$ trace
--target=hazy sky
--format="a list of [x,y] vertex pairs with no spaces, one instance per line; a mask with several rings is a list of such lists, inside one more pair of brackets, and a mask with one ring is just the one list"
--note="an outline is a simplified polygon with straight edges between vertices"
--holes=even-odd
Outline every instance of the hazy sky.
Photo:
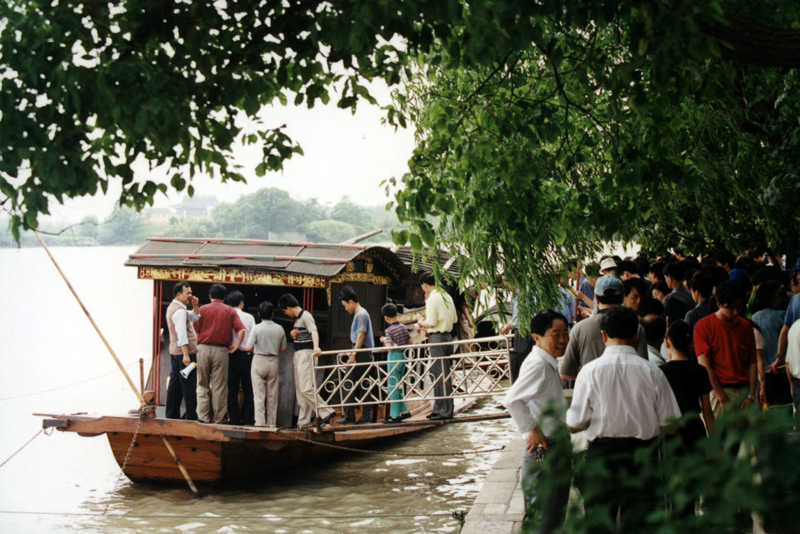
[[[283,172],[269,173],[262,178],[256,177],[254,169],[259,160],[261,150],[259,146],[241,147],[236,153],[237,161],[244,165],[248,184],[230,183],[223,184],[218,180],[196,176],[192,183],[195,189],[195,195],[215,195],[221,201],[234,201],[240,196],[264,187],[277,187],[285,190],[298,199],[316,198],[323,204],[335,204],[345,195],[361,205],[381,205],[389,201],[379,184],[384,180],[393,177],[399,178],[408,171],[407,162],[414,148],[413,130],[392,128],[381,124],[382,110],[362,101],[355,115],[335,107],[336,96],[332,95],[331,101],[326,107],[317,102],[316,108],[272,106],[262,108],[260,115],[266,127],[271,128],[285,124],[287,134],[303,148],[305,156],[296,155],[285,164]],[[120,192],[119,184],[109,187],[108,194],[66,201],[65,205],[51,203],[52,222],[57,225],[61,222],[80,220],[85,215],[95,215],[102,220],[112,209]],[[155,206],[166,206],[180,202],[185,192],[179,194],[172,191],[167,198],[159,194]],[[387,88],[372,84],[372,91],[382,104],[389,100]],[[151,177],[161,182],[162,173],[155,173]],[[137,179],[146,177],[148,173],[137,172]]]

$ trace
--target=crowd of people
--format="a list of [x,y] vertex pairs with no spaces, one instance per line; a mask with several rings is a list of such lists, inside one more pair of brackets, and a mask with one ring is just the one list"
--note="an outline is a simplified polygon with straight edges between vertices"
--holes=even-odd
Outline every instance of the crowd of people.
[[[727,410],[762,408],[800,410],[800,272],[785,270],[777,259],[754,256],[737,257],[727,250],[697,259],[678,250],[650,261],[643,253],[634,258],[605,257],[575,272],[565,289],[573,295],[576,305],[564,298],[558,311],[546,310],[535,315],[526,330],[514,325],[515,341],[511,362],[514,381],[504,402],[526,444],[524,467],[558,449],[550,443],[560,427],[584,433],[588,442],[587,459],[602,458],[608,468],[597,476],[609,476],[609,488],[617,478],[635,477],[634,456],[641,450],[653,450],[652,443],[680,417],[693,414],[674,434],[681,455],[693,451],[699,440],[714,432],[714,419]],[[618,516],[625,531],[637,531],[659,500],[616,484],[615,491],[603,492],[584,502],[587,514],[610,514],[607,524],[615,524]],[[563,525],[569,492],[569,483],[551,489],[539,511],[538,532],[551,532]],[[541,471],[523,468],[523,485],[529,507],[536,499],[535,485]],[[575,388],[568,410],[564,388]],[[552,465],[563,465],[561,458],[552,458]]]
[[[225,285],[213,284],[209,290],[210,303],[200,306],[187,281],[173,286],[173,300],[166,310],[171,368],[166,404],[166,418],[196,420],[205,423],[276,427],[280,392],[279,354],[287,350],[287,331],[273,321],[275,307],[269,300],[258,305],[259,322],[244,310],[244,297],[240,291],[227,292]],[[379,341],[385,347],[377,348],[370,314],[361,306],[357,292],[345,285],[337,295],[344,311],[352,316],[350,339],[353,352],[346,355],[347,370],[342,378],[342,416],[336,423],[340,425],[373,423],[375,399],[390,404],[383,423],[397,423],[411,416],[403,398],[403,378],[405,374],[405,355],[402,347],[410,343],[409,328],[399,322],[397,306],[390,302],[380,311],[387,326]],[[453,347],[449,344],[459,323],[456,304],[449,293],[438,290],[433,273],[423,273],[419,282],[425,294],[426,312],[411,329],[424,333],[432,344],[430,369],[434,398],[430,420],[449,420],[453,415],[452,383],[449,377]],[[333,424],[335,413],[314,390],[315,359],[321,355],[319,333],[313,315],[302,308],[294,295],[286,294],[278,298],[277,307],[294,322],[289,334],[292,339],[295,395],[298,409],[297,428],[304,429],[315,423],[321,425]],[[369,364],[375,360],[376,349],[386,354],[386,387],[376,387],[375,369]],[[239,399],[240,389],[243,394],[241,405]]]

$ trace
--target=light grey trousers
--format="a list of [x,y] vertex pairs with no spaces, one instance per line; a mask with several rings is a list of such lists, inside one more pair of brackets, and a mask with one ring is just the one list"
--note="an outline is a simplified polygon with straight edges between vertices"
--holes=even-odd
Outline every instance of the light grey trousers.
[[276,428],[279,393],[279,359],[277,355],[264,355],[256,354],[253,358],[251,369],[251,379],[253,387],[255,410],[255,426],[266,426],[272,428]]
[[298,426],[304,426],[310,424],[315,407],[315,396],[319,409],[318,416],[323,419],[334,413],[333,409],[326,407],[324,402],[316,393],[314,387],[314,361],[313,350],[309,349],[295,351],[293,359],[294,364],[295,386],[296,396],[299,407]]

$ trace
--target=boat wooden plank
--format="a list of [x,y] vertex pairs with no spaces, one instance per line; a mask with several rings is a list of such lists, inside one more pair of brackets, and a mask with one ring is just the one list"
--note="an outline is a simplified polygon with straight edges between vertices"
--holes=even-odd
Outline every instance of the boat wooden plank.
[[[173,438],[170,443],[179,455],[187,456],[187,460],[181,459],[186,464],[190,459],[193,464],[220,465],[221,449],[216,443],[209,446],[193,446],[189,444],[184,445]],[[129,461],[146,462],[152,459],[166,462],[171,465],[175,465],[174,460],[160,437],[155,439],[137,439]],[[131,441],[133,435],[120,434],[114,435],[109,433],[108,437],[117,461],[123,461]]]
[[[152,418],[144,421],[140,429],[140,434],[147,434],[185,437],[211,441],[234,441],[238,438],[225,436],[225,432],[232,429],[243,429],[247,431],[247,439],[263,439],[268,432],[256,430],[245,427],[234,427],[227,425],[211,425],[190,421]],[[139,419],[135,417],[117,416],[89,417],[83,416],[56,416],[68,422],[66,428],[58,428],[58,430],[90,435],[94,435],[111,432],[134,434]],[[275,437],[279,439],[285,438]]]
[[[139,435],[137,439],[124,473],[133,480],[184,481],[183,476],[165,446],[160,436],[147,436]],[[221,478],[221,443],[213,442],[172,438],[170,442],[194,481],[215,482]],[[108,433],[108,438],[116,461],[122,466],[132,438],[132,434]]]

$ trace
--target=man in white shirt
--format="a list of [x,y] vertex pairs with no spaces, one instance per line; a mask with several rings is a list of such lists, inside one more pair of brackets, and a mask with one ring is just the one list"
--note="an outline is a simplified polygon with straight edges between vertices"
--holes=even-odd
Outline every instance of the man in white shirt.
[[[436,288],[436,282],[433,273],[427,272],[420,277],[421,286],[426,296],[426,317],[418,321],[415,329],[422,329],[429,332],[429,344],[450,343],[453,339],[452,334],[453,326],[457,321],[455,306],[451,296]],[[430,356],[437,359],[432,361],[430,371],[434,384],[433,390],[435,398],[430,420],[447,420],[453,418],[452,382],[450,377],[452,361],[449,357],[455,352],[452,345],[430,347]]]
[[197,399],[196,395],[197,373],[193,372],[185,379],[179,372],[192,362],[196,363],[198,347],[197,336],[192,324],[200,318],[194,311],[190,311],[186,308],[191,304],[194,310],[198,309],[199,300],[193,296],[191,288],[187,282],[178,282],[173,287],[174,299],[167,309],[166,314],[166,322],[169,334],[169,351],[171,362],[171,369],[166,402],[166,417],[170,419],[181,419],[181,401],[185,406],[184,419],[189,420],[197,420]]
[[[239,291],[231,291],[226,298],[226,304],[233,307],[245,328],[244,341],[240,349],[229,355],[228,388],[228,408],[229,424],[251,426],[255,424],[254,405],[254,395],[251,377],[251,371],[253,356],[251,352],[246,351],[244,343],[248,342],[252,329],[256,326],[254,316],[244,311],[244,295]],[[240,390],[240,383],[243,394],[243,402],[240,410],[238,395]],[[238,334],[233,332],[234,340]]]
[[795,321],[789,330],[787,338],[786,361],[786,370],[791,386],[792,396],[795,409],[795,417],[800,410],[800,321]]
[[[535,493],[537,482],[543,477],[544,471],[532,469],[536,460],[547,455],[550,465],[560,473],[569,473],[568,467],[569,457],[564,457],[563,449],[551,446],[557,428],[564,425],[567,405],[563,391],[556,358],[563,356],[569,339],[568,319],[556,311],[548,310],[537,314],[532,320],[530,327],[535,346],[522,365],[518,379],[509,390],[503,402],[512,417],[519,432],[525,437],[526,449],[523,459],[521,474],[526,506],[526,523],[529,518],[527,510],[536,504],[537,497]],[[552,532],[562,527],[569,496],[570,483],[567,479],[566,483],[556,485],[540,508],[538,532],[542,534]]]
[[648,493],[649,488],[627,488],[619,483],[635,476],[640,471],[634,460],[634,454],[639,449],[655,446],[654,441],[671,420],[680,418],[681,413],[668,381],[656,365],[638,355],[635,348],[639,330],[638,318],[635,311],[616,305],[605,313],[600,324],[606,349],[602,356],[586,364],[577,377],[571,406],[567,413],[566,422],[572,432],[585,430],[588,442],[587,462],[605,462],[606,470],[593,478],[594,488],[602,488],[605,483],[597,478],[608,477],[607,487],[615,487],[616,491],[598,493],[586,499],[586,514],[610,514],[610,523],[614,524],[619,508],[622,519],[624,532],[635,532],[645,527],[645,517],[660,499]]

